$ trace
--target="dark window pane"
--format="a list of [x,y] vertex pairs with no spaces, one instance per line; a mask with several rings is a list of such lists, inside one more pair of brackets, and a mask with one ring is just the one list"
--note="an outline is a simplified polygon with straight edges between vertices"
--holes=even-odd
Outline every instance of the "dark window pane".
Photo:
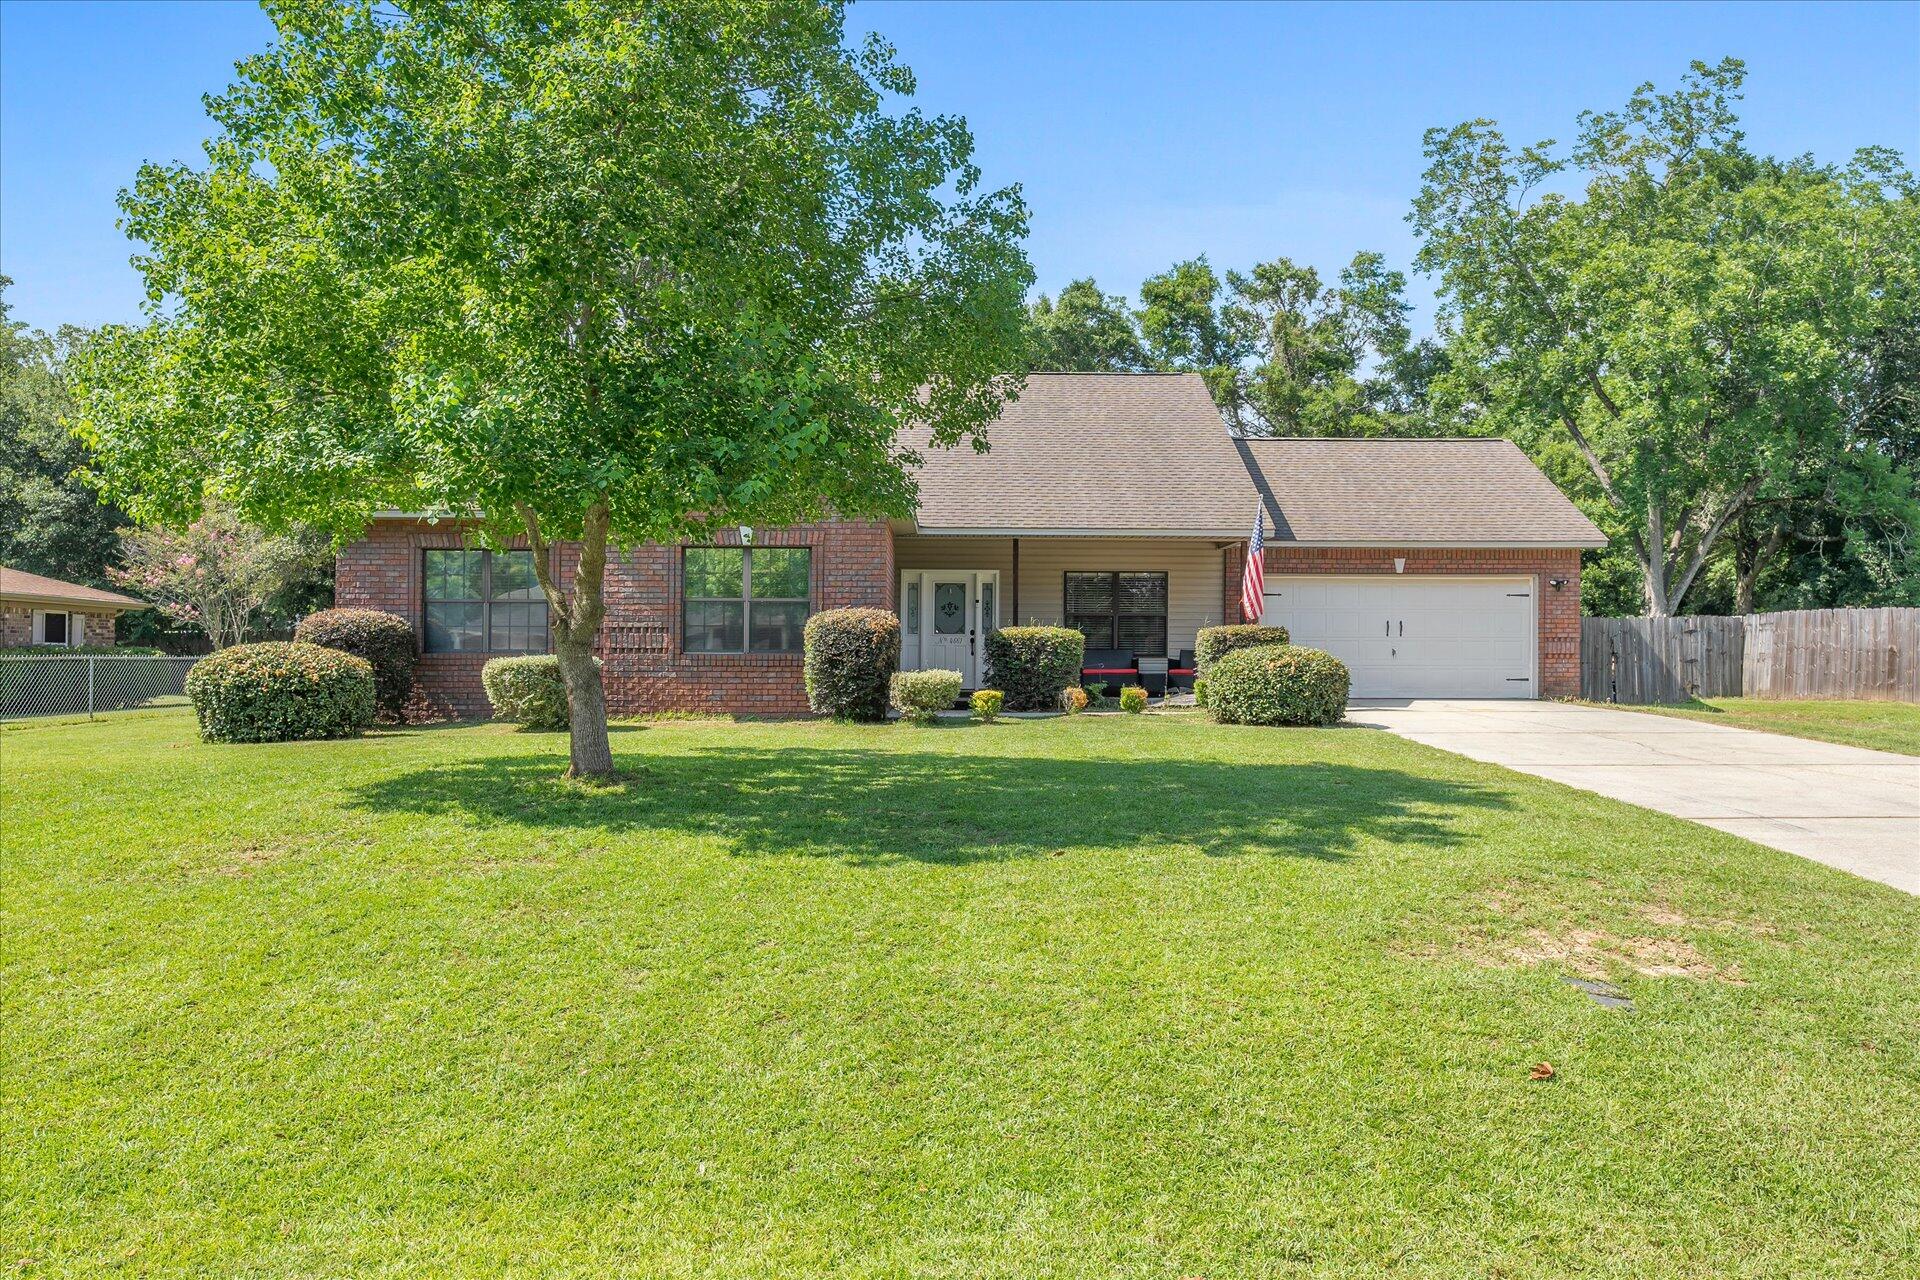
[[63,645],[68,643],[68,627],[69,615],[64,612],[50,612],[44,615],[44,641],[48,644]]
[[425,649],[430,652],[447,652],[477,650],[483,648],[482,625],[482,606],[478,604],[428,602],[425,613],[426,626]]
[[810,550],[806,548],[768,548],[755,548],[751,554],[751,589],[754,599],[806,599],[809,594],[809,572]]
[[766,602],[756,598],[751,605],[751,650],[755,652],[799,652],[802,648],[802,633],[810,608],[804,601],[788,602]]
[[498,603],[491,607],[489,647],[494,651],[544,652],[547,647],[547,607],[545,603],[514,603]]
[[531,553],[527,551],[493,553],[491,563],[491,598],[495,600],[537,600],[543,597],[535,575]]
[[953,635],[965,631],[967,622],[967,589],[964,583],[936,583],[933,594],[933,629],[936,634]]
[[1113,647],[1132,651],[1138,656],[1164,656],[1166,652],[1166,620],[1164,614],[1156,616],[1122,616],[1117,623],[1118,643]]
[[689,598],[742,598],[744,594],[744,551],[733,548],[688,548],[685,554],[685,596]]
[[1167,575],[1156,573],[1119,574],[1118,611],[1122,614],[1150,615],[1155,614],[1165,616],[1167,603]]
[[1090,615],[1068,614],[1067,626],[1081,631],[1086,638],[1087,649],[1114,648],[1113,636],[1114,634],[1112,614],[1100,614]]
[[1071,615],[1104,613],[1111,614],[1113,607],[1113,595],[1114,575],[1107,573],[1067,573],[1066,579],[1065,612]]
[[685,649],[690,652],[740,652],[743,648],[744,605],[738,601],[690,600],[686,601]]
[[480,551],[436,549],[425,552],[425,595],[427,600],[482,600],[484,553]]

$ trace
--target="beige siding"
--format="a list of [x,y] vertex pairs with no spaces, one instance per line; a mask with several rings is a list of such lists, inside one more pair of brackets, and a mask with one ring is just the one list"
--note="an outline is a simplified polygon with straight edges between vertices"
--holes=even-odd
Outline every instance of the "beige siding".
[[1168,645],[1172,652],[1192,648],[1197,629],[1222,622],[1223,549],[1210,541],[1191,539],[1062,538],[1022,537],[1016,615],[1012,539],[896,536],[896,556],[899,569],[960,569],[997,570],[1000,575],[1000,625],[1035,623],[1059,624],[1062,620],[1065,573],[1069,571],[1140,571],[1168,573]]

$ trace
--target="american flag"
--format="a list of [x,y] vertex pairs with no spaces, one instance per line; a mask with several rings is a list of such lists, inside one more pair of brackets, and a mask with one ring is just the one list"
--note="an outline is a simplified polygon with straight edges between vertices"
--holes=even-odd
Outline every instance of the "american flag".
[[1263,587],[1264,507],[1257,507],[1255,524],[1245,559],[1242,588],[1241,607],[1244,623],[1259,623],[1263,613]]

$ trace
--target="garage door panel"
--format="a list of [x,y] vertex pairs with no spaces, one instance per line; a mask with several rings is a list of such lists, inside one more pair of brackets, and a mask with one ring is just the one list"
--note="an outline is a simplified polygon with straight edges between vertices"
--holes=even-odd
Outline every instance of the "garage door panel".
[[1297,644],[1325,649],[1349,665],[1355,697],[1531,697],[1534,693],[1535,618],[1531,578],[1349,577],[1283,576],[1269,580],[1266,621],[1286,626]]

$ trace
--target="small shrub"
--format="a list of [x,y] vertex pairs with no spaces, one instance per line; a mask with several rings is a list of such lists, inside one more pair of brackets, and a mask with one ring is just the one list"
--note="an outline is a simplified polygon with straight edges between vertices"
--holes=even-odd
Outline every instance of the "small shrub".
[[1341,721],[1350,685],[1349,673],[1343,662],[1322,651],[1304,647],[1263,645],[1234,651],[1219,659],[1209,673],[1208,712],[1217,722],[1262,725],[1331,725]]
[[1196,707],[1205,708],[1208,704],[1208,681],[1204,678],[1196,677],[1193,688]]
[[342,608],[319,611],[301,620],[294,631],[295,640],[349,653],[364,659],[373,667],[376,689],[376,710],[380,716],[396,721],[402,719],[413,685],[418,653],[413,628],[403,617],[373,609]]
[[1203,628],[1196,635],[1196,650],[1198,669],[1204,673],[1226,653],[1244,648],[1268,645],[1285,645],[1289,643],[1289,635],[1284,627],[1244,624]]
[[1138,714],[1145,711],[1148,701],[1147,692],[1142,686],[1124,686],[1119,693],[1119,703],[1122,711],[1131,714]]
[[1074,686],[1062,690],[1060,701],[1061,708],[1068,715],[1077,715],[1089,705],[1089,699],[1085,689]]
[[918,724],[931,724],[939,711],[951,708],[958,699],[963,681],[961,672],[940,670],[896,672],[891,679],[891,701],[906,720]]
[[569,728],[569,707],[564,681],[557,657],[552,655],[530,655],[492,659],[482,667],[483,686],[496,717],[514,722],[531,731],[563,731]]
[[870,608],[844,608],[823,611],[810,616],[804,628],[804,678],[810,706],[815,712],[858,721],[884,721],[889,703],[889,680],[900,659],[901,634],[899,618],[890,611]]
[[1103,707],[1109,700],[1105,692],[1105,685],[1097,683],[1080,686],[1085,697],[1087,706],[1096,709]]
[[1060,705],[1061,690],[1078,683],[1085,652],[1085,638],[1079,631],[1069,628],[1045,626],[1009,627],[990,633],[987,639],[988,675],[991,683],[1006,694],[1006,710],[1045,710]]
[[205,741],[227,743],[272,742],[357,736],[372,723],[375,712],[375,678],[369,662],[337,650],[304,643],[272,642],[232,646],[195,662],[185,681]]
[[999,716],[1004,700],[1004,692],[996,690],[984,689],[973,693],[970,699],[970,706],[974,717],[983,723],[991,723]]

